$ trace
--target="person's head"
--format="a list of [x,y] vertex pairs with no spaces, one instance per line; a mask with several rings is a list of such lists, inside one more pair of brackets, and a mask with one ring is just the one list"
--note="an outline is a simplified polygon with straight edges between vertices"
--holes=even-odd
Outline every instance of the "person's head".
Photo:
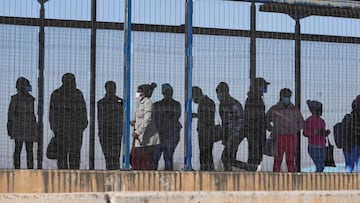
[[201,88],[197,86],[193,86],[192,89],[192,96],[194,103],[199,103],[200,101],[200,99],[203,94]]
[[261,93],[262,94],[266,93],[267,92],[267,88],[270,83],[265,80],[264,78],[260,77],[256,78],[255,77],[254,83],[252,85],[252,89],[257,91]]
[[17,91],[23,93],[32,91],[31,90],[31,88],[30,81],[24,77],[19,77],[16,82],[16,87]]
[[139,86],[138,87],[137,89],[138,97],[142,98],[144,97],[151,98],[153,91],[156,87],[157,85],[156,83],[152,83],[150,84],[143,84]]
[[173,94],[173,90],[172,86],[168,83],[164,83],[163,85],[162,83],[162,93],[165,99],[166,98],[172,98]]
[[358,113],[356,114],[360,114],[360,95],[359,95],[353,100],[352,104],[352,108],[353,112]]
[[317,115],[321,116],[323,111],[322,104],[321,102],[314,100],[307,100],[307,102],[306,102],[308,106],[309,110],[313,115]]
[[281,88],[280,95],[280,99],[281,103],[285,106],[288,106],[291,102],[292,91],[291,90],[287,88],[283,88],[282,90]]
[[105,84],[106,95],[107,94],[110,96],[114,96],[116,92],[116,83],[113,81],[107,81]]
[[76,84],[75,75],[71,73],[65,73],[62,77],[62,81],[63,85],[66,90],[75,90],[76,88]]
[[229,87],[227,83],[225,82],[221,82],[217,85],[216,90],[217,96],[219,101],[221,102],[229,96]]

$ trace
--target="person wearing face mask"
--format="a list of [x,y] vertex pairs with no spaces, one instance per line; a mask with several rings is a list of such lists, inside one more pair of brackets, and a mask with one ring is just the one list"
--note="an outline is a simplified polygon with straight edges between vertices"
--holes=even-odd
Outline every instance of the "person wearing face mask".
[[285,154],[286,161],[288,172],[296,172],[295,159],[297,143],[297,134],[304,126],[304,121],[303,117],[301,113],[291,102],[291,98],[292,94],[291,90],[287,88],[283,88],[280,92],[280,101],[269,109],[270,110],[266,113],[266,117],[268,125],[267,127],[268,129],[276,139],[278,149],[277,150],[277,154],[274,161],[273,170],[275,172],[280,172],[281,163]]
[[173,87],[168,83],[166,83],[161,86],[163,97],[163,99],[154,103],[154,115],[153,117],[159,132],[161,146],[160,146],[158,154],[160,157],[162,153],[163,155],[165,163],[165,170],[173,170],[173,155],[176,147],[179,142],[180,138],[180,131],[182,126],[179,120],[181,115],[181,103],[173,99]]
[[23,145],[25,143],[26,148],[27,168],[29,169],[33,169],[33,142],[36,142],[38,137],[37,136],[36,128],[37,124],[35,115],[34,110],[34,104],[35,98],[30,94],[31,86],[29,80],[23,77],[19,77],[16,82],[17,94],[13,95],[11,99],[8,111],[8,117],[7,126],[8,134],[15,142],[15,147],[13,159],[14,167],[16,169],[20,169],[20,158]]
[[244,138],[242,132],[244,125],[244,115],[243,108],[240,102],[238,101],[229,94],[229,88],[228,84],[224,82],[220,82],[216,88],[217,97],[220,102],[219,107],[219,112],[221,119],[223,130],[223,138],[222,142],[224,146],[224,149],[221,157],[224,167],[225,171],[231,171],[234,161],[236,161],[236,156],[239,144]]
[[345,172],[350,173],[351,173],[354,169],[356,163],[356,172],[360,172],[360,95],[359,95],[353,100],[352,105],[352,110],[350,114],[346,114],[342,120],[342,124],[346,130],[346,134],[344,138],[343,152],[345,160]]
[[159,135],[154,118],[153,111],[153,104],[150,99],[152,95],[153,91],[157,85],[155,82],[150,84],[143,84],[138,86],[136,96],[138,100],[138,104],[136,110],[135,117],[136,118],[129,123],[134,127],[134,131],[132,134],[134,145],[137,149],[142,151],[148,155],[151,160],[144,161],[142,165],[139,168],[132,166],[134,170],[157,170],[158,166],[159,155],[156,153],[159,152],[160,142]]
[[83,133],[88,124],[87,116],[86,105],[82,92],[76,88],[76,83],[75,76],[71,73],[67,73],[62,76],[62,85],[51,93],[49,117],[50,127],[57,139],[58,152],[57,163],[58,169],[80,169],[80,162]]
[[116,83],[113,81],[107,81],[105,84],[105,88],[106,92],[105,97],[98,101],[97,105],[98,107],[98,122],[99,134],[98,132],[99,139],[106,162],[106,170],[115,170],[120,168],[120,157],[121,141],[123,133],[123,115],[124,111],[123,104],[123,100],[116,95]]
[[265,79],[260,77],[255,79],[253,83],[250,87],[250,91],[248,92],[248,96],[245,103],[245,110],[244,114],[245,124],[244,133],[247,138],[248,142],[248,163],[253,164],[260,165],[262,160],[263,152],[263,145],[266,138],[266,128],[265,105],[263,99],[263,95],[267,92],[267,88],[270,83],[265,80]]

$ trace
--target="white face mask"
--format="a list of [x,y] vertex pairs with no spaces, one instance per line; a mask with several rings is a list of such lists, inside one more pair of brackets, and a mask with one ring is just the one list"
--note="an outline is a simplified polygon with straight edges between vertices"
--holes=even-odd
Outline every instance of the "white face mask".
[[136,96],[135,94],[136,98],[140,98],[141,93],[137,92],[136,91]]

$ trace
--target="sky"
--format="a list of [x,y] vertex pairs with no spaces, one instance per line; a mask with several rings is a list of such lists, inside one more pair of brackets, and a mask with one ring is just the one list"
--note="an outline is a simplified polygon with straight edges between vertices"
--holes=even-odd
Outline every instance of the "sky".
[[[317,99],[324,103],[324,117],[330,129],[332,125],[339,121],[345,113],[350,111],[350,102],[359,92],[357,84],[360,73],[357,67],[360,61],[360,46],[356,44],[313,42],[302,42],[302,104],[308,99]],[[194,37],[193,55],[194,53],[193,84],[201,86],[204,92],[218,104],[214,90],[219,81],[228,81],[232,95],[244,104],[249,83],[249,39],[240,37],[212,36],[200,35]],[[134,93],[137,85],[144,83],[157,82],[158,86],[152,98],[154,102],[161,99],[160,87],[162,83],[169,82],[174,86],[174,98],[184,104],[184,38],[182,34],[166,33],[168,34],[133,32],[132,49],[131,103],[132,115],[136,104]],[[17,77],[24,75],[33,83],[33,96],[37,95],[36,83],[37,79],[38,35],[38,27],[0,25],[0,69],[6,73],[0,76],[0,84],[3,88],[3,97],[0,101],[1,121],[0,149],[8,156],[0,156],[0,168],[12,168],[11,158],[13,143],[6,135],[6,114],[10,96],[15,93],[14,84]],[[44,143],[48,142],[53,134],[48,125],[48,101],[52,90],[61,85],[61,75],[68,71],[76,74],[78,87],[82,90],[89,109],[90,30],[82,29],[71,29],[46,27],[45,62],[45,113],[44,118],[45,130]],[[268,93],[264,97],[267,109],[278,101],[278,91],[285,86],[294,89],[294,42],[289,40],[257,39],[257,75],[264,77],[271,82]],[[194,26],[237,29],[249,29],[249,17],[250,3],[232,2],[217,0],[194,0]],[[104,94],[103,84],[108,80],[115,80],[118,85],[118,94],[122,96],[123,33],[119,31],[105,30],[98,30],[96,100],[100,99]],[[133,11],[132,22],[137,23],[169,25],[177,25],[184,24],[185,2],[177,0],[133,0]],[[359,19],[349,19],[326,17],[309,17],[301,20],[302,33],[335,35],[359,37],[360,23]],[[45,4],[46,18],[63,19],[90,20],[91,0],[50,0]],[[0,16],[32,17],[37,18],[39,14],[39,5],[36,0],[0,0]],[[294,32],[295,23],[291,18],[283,14],[257,12],[257,29],[263,31]],[[124,0],[98,0],[98,21],[123,22],[124,16]],[[194,170],[199,168],[196,126],[197,122],[193,120],[193,160]],[[178,169],[183,168],[183,138],[174,154]],[[307,140],[303,139],[301,144],[304,157],[302,161],[305,172],[312,163],[307,154]],[[221,168],[220,157],[222,145],[216,142],[214,152],[215,168]],[[96,168],[105,168],[101,151],[96,141]],[[238,156],[239,160],[246,160],[247,144],[245,140],[240,146]],[[82,169],[88,168],[88,147],[82,147]],[[273,158],[264,157],[263,170],[269,170]],[[55,162],[45,159],[44,164],[45,168],[55,168]],[[343,162],[341,150],[335,149],[336,159],[339,163]],[[306,106],[302,105],[301,110],[305,118],[310,116]],[[88,128],[84,133],[84,146],[88,146]],[[218,113],[215,122],[221,122]],[[194,111],[198,106],[194,105]]]

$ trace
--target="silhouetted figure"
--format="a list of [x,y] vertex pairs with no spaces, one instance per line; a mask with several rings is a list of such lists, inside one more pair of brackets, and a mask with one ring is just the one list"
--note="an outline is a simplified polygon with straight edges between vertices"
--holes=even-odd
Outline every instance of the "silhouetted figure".
[[360,95],[358,95],[352,102],[352,106],[351,104],[352,109],[351,113],[346,114],[343,119],[342,122],[344,134],[344,137],[340,137],[343,139],[343,152],[345,160],[345,172],[349,173],[353,172],[353,171],[356,165],[356,172],[360,173]]
[[108,81],[105,85],[106,92],[105,97],[98,101],[98,122],[99,134],[98,134],[103,153],[105,157],[106,163],[106,169],[109,170],[120,169],[120,157],[121,141],[123,133],[123,115],[124,111],[123,106],[123,101],[120,97],[116,96],[116,83],[112,81]]
[[283,159],[284,153],[285,155],[288,172],[296,172],[295,162],[295,158],[297,145],[297,134],[304,126],[304,120],[301,113],[291,102],[291,98],[292,94],[291,90],[287,88],[283,88],[280,92],[280,99],[278,103],[272,106],[266,114],[266,116],[268,123],[268,131],[272,132],[272,134],[275,138],[277,143],[277,154],[274,161],[273,172],[280,172],[281,164]]
[[266,79],[260,78],[255,78],[254,83],[250,86],[250,90],[247,95],[248,95],[245,104],[244,118],[245,122],[245,135],[247,136],[248,144],[248,161],[246,162],[253,164],[260,165],[263,155],[263,145],[265,141],[266,137],[266,129],[267,125],[265,113],[265,107],[263,99],[263,95],[267,92],[267,87],[270,83],[265,80]]
[[17,94],[13,95],[10,102],[8,113],[8,120],[7,125],[8,135],[15,141],[14,160],[14,169],[20,169],[20,157],[24,141],[26,146],[27,168],[30,169],[34,169],[33,160],[33,142],[37,141],[36,125],[37,127],[36,118],[34,112],[34,104],[35,98],[29,93],[31,90],[31,86],[29,80],[23,77],[19,77],[16,82]]
[[133,141],[135,142],[134,147],[141,151],[148,156],[149,160],[137,160],[142,163],[137,163],[135,167],[132,164],[133,169],[138,170],[157,170],[158,166],[159,155],[155,152],[159,152],[158,147],[160,147],[160,142],[158,130],[157,130],[155,121],[153,119],[153,105],[150,99],[153,91],[156,87],[156,83],[152,83],[150,84],[143,84],[138,86],[136,96],[138,100],[138,104],[136,110],[135,119],[131,121],[131,125],[134,126],[134,131],[132,135],[134,139]]
[[173,89],[171,85],[167,83],[162,85],[162,93],[164,97],[162,100],[155,102],[153,106],[154,110],[154,115],[153,117],[157,127],[159,133],[160,141],[160,151],[158,154],[160,157],[162,152],[163,153],[165,164],[165,170],[173,170],[173,155],[176,147],[179,142],[180,138],[180,131],[182,127],[179,120],[181,115],[181,104],[177,101],[172,98],[173,94]]
[[236,156],[239,144],[244,139],[242,131],[244,126],[244,115],[243,108],[240,102],[238,101],[229,94],[229,89],[228,84],[224,82],[220,82],[216,89],[217,96],[220,103],[219,107],[219,111],[222,122],[223,132],[224,130],[223,141],[224,149],[221,157],[224,167],[225,171],[232,171],[232,163],[236,160]]
[[88,124],[85,100],[82,93],[76,86],[75,76],[71,73],[65,73],[62,78],[62,86],[55,90],[51,95],[49,119],[50,123],[50,127],[54,133],[58,141],[59,153],[57,164],[59,169],[79,169],[80,165],[80,155],[82,143],[83,132]]
[[214,101],[207,96],[203,94],[201,88],[194,86],[192,89],[192,95],[194,103],[198,104],[198,112],[192,114],[192,118],[198,118],[198,122],[197,127],[199,144],[200,156],[200,170],[209,171],[214,170],[214,165],[212,152],[213,148],[213,139],[212,139],[214,131],[213,130],[215,126],[215,105]]

